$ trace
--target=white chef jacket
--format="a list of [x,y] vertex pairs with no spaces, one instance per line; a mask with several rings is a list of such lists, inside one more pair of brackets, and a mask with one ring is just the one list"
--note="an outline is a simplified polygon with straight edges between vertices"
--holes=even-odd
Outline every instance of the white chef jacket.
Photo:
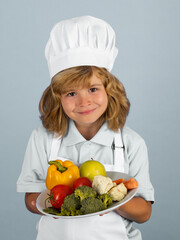
[[[95,136],[88,142],[78,131],[73,121],[70,121],[68,132],[62,140],[58,150],[57,151],[57,155],[70,160],[77,161],[80,163],[92,158],[101,162],[105,165],[114,164],[114,132],[108,128],[106,122],[101,128]],[[42,127],[41,127],[33,131],[28,144],[22,169],[20,176],[17,182],[17,191],[22,192],[40,192],[45,189],[45,182],[49,159],[51,154],[51,150],[54,136]],[[148,201],[154,201],[154,191],[149,178],[149,169],[148,164],[147,149],[143,139],[136,133],[132,130],[126,127],[124,127],[122,131],[122,138],[124,150],[124,165],[123,163],[124,172],[136,178],[139,183],[139,187],[137,195],[142,197]],[[131,221],[123,218],[124,224],[126,228],[128,239],[139,240],[141,239],[141,235],[138,229],[133,229]],[[114,212],[110,213],[114,215],[114,224],[109,214],[102,216],[106,222],[110,219],[111,233],[116,231],[111,228],[116,226],[115,222],[121,217]],[[46,225],[46,222],[49,221],[48,217],[42,217],[39,223]],[[79,239],[75,237],[77,228],[76,224],[73,229],[74,233],[74,237],[68,239]],[[58,222],[51,218],[52,226],[57,227]],[[100,216],[93,217],[92,222],[94,225],[95,218],[99,217]],[[68,229],[69,223],[63,227]],[[83,226],[84,220],[81,224]],[[90,222],[88,226],[91,226]]]

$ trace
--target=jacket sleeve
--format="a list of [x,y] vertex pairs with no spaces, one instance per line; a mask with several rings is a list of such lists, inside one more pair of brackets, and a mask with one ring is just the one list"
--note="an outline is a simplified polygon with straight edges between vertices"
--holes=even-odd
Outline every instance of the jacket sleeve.
[[21,171],[20,175],[17,181],[17,192],[42,192],[45,188],[45,182],[47,171],[48,165],[48,161],[49,153],[51,145],[51,135],[47,133],[47,131],[43,128],[41,127],[34,130],[31,135],[27,146]]
[[148,201],[154,202],[154,189],[150,180],[149,165],[148,152],[146,144],[143,138],[133,131],[132,132],[129,128],[128,131],[127,129],[128,133],[125,139],[125,152],[126,158],[128,162],[129,172],[127,173],[132,176],[138,181],[139,185],[138,190],[136,196],[139,196],[143,198]]

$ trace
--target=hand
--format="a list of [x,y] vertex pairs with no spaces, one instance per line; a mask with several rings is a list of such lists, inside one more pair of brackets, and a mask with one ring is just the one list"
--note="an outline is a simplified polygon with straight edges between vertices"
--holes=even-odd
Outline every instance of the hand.
[[134,197],[128,202],[116,209],[115,210],[118,214],[130,220],[134,221],[138,223],[143,223],[147,221],[150,218],[151,214],[151,202],[147,201],[140,197]]
[[42,215],[41,211],[40,213],[36,206],[36,200],[40,193],[26,193],[25,196],[25,203],[28,210],[33,213]]

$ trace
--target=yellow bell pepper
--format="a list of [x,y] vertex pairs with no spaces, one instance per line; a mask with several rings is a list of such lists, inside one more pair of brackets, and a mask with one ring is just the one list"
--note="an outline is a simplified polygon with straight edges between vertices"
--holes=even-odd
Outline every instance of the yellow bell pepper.
[[46,185],[47,189],[51,190],[54,186],[61,184],[63,185],[67,185],[71,187],[73,186],[73,182],[80,177],[80,175],[79,168],[75,165],[71,161],[67,160],[63,162],[62,160],[57,160],[53,161],[50,161],[49,163],[50,165],[47,172],[46,183]]

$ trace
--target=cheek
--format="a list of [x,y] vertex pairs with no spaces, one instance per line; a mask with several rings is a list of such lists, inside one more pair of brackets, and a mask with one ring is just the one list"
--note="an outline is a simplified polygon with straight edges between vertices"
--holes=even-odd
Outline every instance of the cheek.
[[71,102],[66,100],[63,100],[62,98],[61,103],[64,111],[67,115],[72,109],[72,107],[73,107]]
[[105,108],[107,108],[108,102],[108,98],[106,92],[105,94],[101,94],[98,98],[99,104],[100,104]]

